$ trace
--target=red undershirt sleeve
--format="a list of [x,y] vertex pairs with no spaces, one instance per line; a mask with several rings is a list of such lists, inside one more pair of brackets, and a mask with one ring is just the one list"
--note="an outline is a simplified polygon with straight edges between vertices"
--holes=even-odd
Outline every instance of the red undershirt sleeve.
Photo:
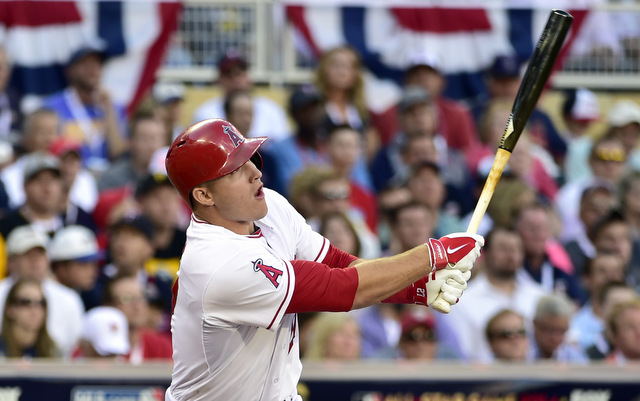
[[354,261],[358,259],[358,258],[337,248],[332,245],[330,245],[329,249],[326,255],[322,261],[322,263],[332,268],[343,268],[347,267]]
[[358,274],[355,267],[334,268],[322,263],[294,259],[291,263],[295,272],[295,288],[286,313],[296,313],[318,311],[329,311],[333,312],[348,311],[352,308],[358,286]]

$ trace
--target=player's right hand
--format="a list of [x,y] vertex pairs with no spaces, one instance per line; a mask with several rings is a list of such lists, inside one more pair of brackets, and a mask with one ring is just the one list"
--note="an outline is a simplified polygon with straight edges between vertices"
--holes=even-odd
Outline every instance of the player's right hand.
[[463,272],[457,269],[445,269],[432,272],[427,277],[426,284],[426,291],[427,297],[426,302],[429,307],[434,302],[441,292],[443,299],[451,305],[453,305],[457,303],[463,292],[467,287],[467,283],[471,271]]
[[476,260],[480,255],[480,250],[484,243],[484,239],[481,235],[470,233],[460,232],[462,233],[454,233],[444,236],[437,240],[432,238],[426,243],[430,253],[432,270],[438,270],[446,267],[450,267],[464,272],[472,269]]

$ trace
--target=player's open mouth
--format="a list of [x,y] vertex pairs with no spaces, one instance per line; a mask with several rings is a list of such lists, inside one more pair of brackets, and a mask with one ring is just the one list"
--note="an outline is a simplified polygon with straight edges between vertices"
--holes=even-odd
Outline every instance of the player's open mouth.
[[260,186],[260,187],[256,192],[254,196],[259,199],[265,198],[264,197],[263,186]]

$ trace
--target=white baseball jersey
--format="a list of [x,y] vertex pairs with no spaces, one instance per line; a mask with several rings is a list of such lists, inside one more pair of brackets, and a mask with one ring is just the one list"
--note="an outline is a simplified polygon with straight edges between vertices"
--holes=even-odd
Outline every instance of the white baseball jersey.
[[290,259],[323,261],[329,247],[329,242],[309,227],[302,216],[280,194],[264,188],[268,211],[266,217],[255,223],[260,228],[255,234],[246,236],[236,234],[222,227],[209,224],[193,217],[187,231],[187,240],[179,272],[179,289],[172,322],[174,368],[171,385],[166,394],[166,401],[257,400],[272,401],[295,400],[297,396],[296,386],[301,373],[296,314],[285,314],[295,287],[295,276]]

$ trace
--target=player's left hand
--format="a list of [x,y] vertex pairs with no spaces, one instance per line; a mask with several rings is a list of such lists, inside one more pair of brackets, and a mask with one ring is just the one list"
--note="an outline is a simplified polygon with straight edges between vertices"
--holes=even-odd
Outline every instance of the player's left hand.
[[438,240],[430,239],[429,242],[435,241],[439,241],[442,249],[446,255],[447,267],[454,268],[464,272],[472,269],[476,260],[480,255],[481,246],[484,246],[484,239],[481,235],[470,233],[453,233],[442,237]]

